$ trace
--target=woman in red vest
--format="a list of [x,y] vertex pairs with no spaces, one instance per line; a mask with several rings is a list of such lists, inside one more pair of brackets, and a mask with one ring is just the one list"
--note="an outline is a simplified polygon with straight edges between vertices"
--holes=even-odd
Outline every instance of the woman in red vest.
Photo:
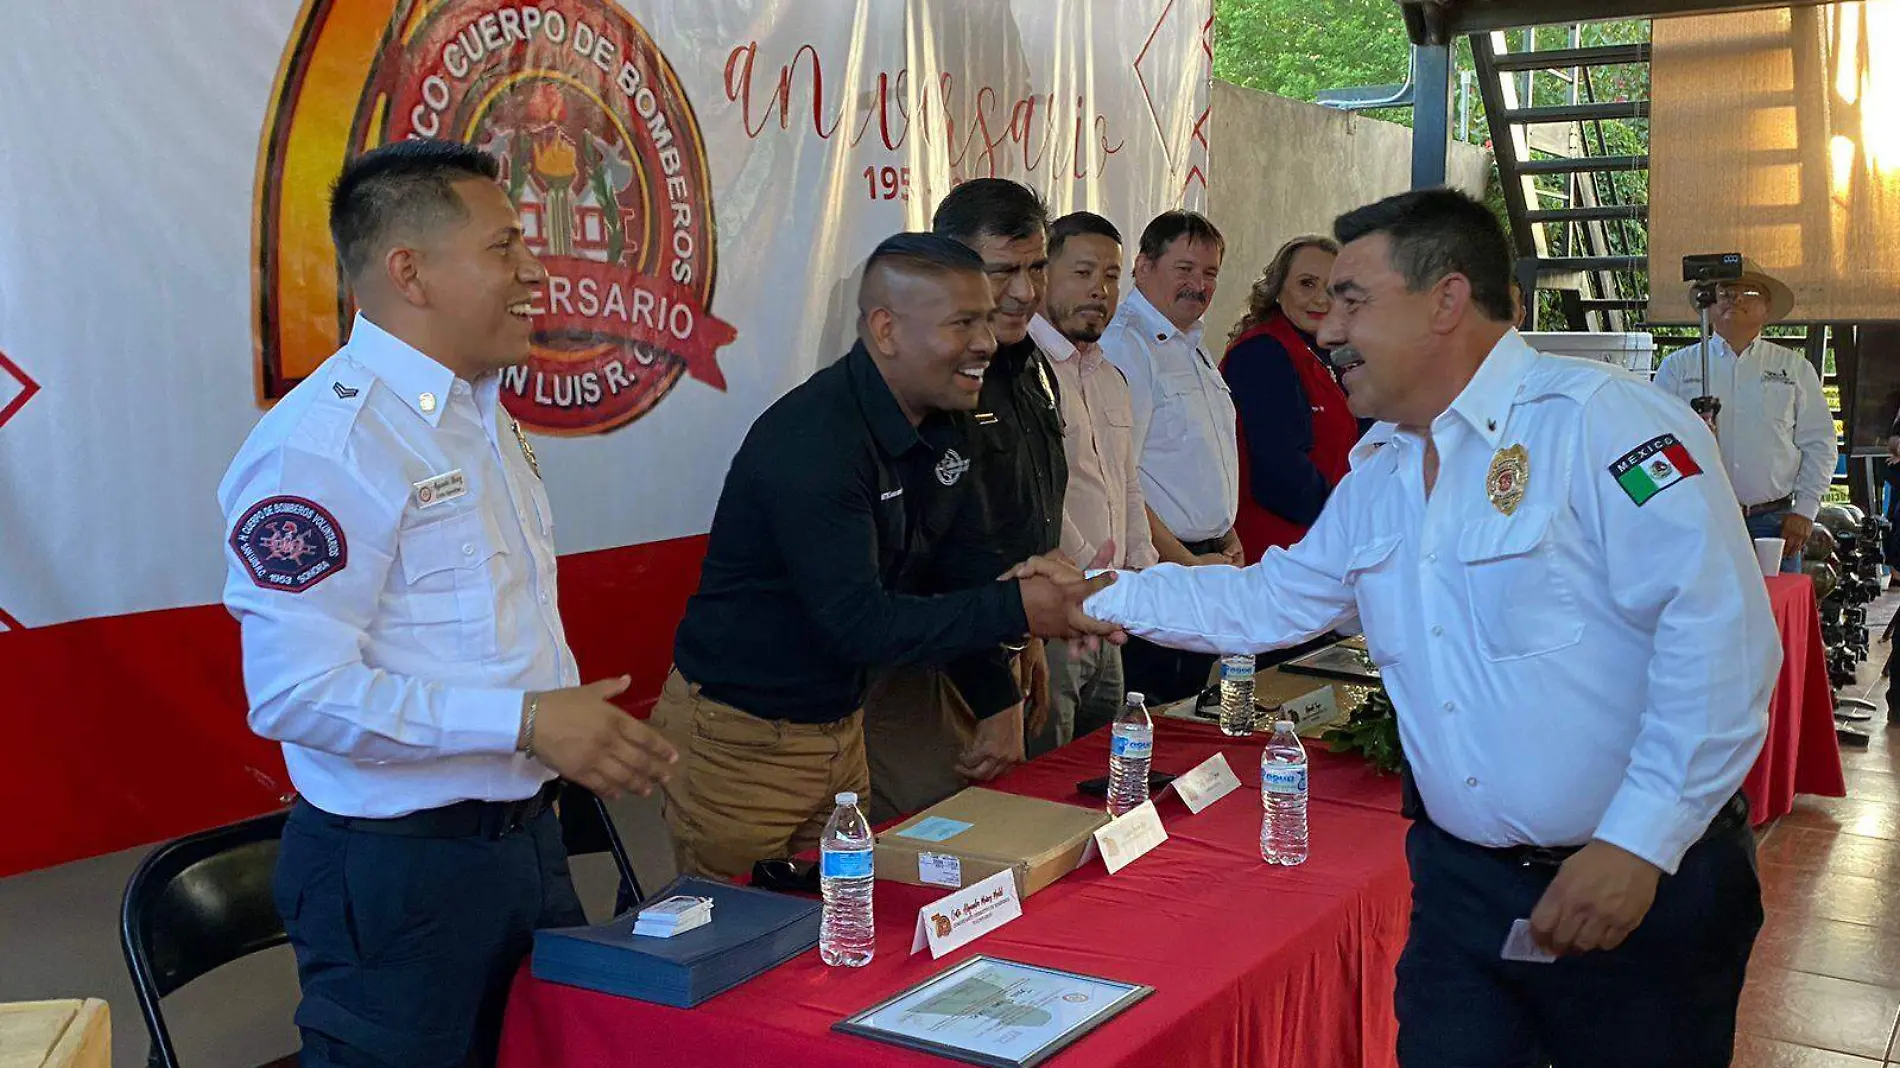
[[1247,312],[1232,334],[1220,368],[1232,394],[1238,418],[1241,497],[1236,529],[1250,564],[1272,546],[1290,546],[1300,540],[1319,514],[1332,488],[1347,474],[1349,453],[1361,431],[1329,366],[1316,350],[1315,335],[1332,302],[1327,287],[1338,246],[1326,237],[1308,236],[1294,239],[1280,249],[1250,293]]

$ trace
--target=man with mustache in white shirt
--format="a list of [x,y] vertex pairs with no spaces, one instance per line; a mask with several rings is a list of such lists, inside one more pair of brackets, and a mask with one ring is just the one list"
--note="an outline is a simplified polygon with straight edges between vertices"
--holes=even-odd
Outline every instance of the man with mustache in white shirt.
[[[1243,563],[1242,548],[1234,527],[1239,501],[1239,465],[1236,411],[1216,361],[1203,347],[1204,315],[1217,286],[1225,239],[1211,222],[1198,213],[1177,210],[1158,215],[1142,232],[1134,268],[1135,289],[1125,297],[1099,343],[1104,354],[1125,376],[1130,387],[1141,487],[1149,514],[1151,537],[1161,561],[1189,565]],[[1160,703],[1199,693],[1211,672],[1213,657],[1163,648],[1135,639],[1123,651],[1127,686]]]

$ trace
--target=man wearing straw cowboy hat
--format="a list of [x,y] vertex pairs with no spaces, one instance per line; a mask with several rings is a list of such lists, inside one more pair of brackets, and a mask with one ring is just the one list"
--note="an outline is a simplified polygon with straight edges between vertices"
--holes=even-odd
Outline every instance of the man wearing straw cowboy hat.
[[1668,355],[1657,372],[1654,384],[1686,401],[1709,394],[1721,401],[1715,423],[1724,464],[1753,537],[1784,539],[1783,571],[1798,570],[1801,553],[1836,467],[1838,449],[1834,422],[1817,371],[1802,354],[1760,337],[1763,327],[1786,317],[1793,310],[1794,296],[1785,285],[1745,258],[1742,278],[1717,286],[1707,364],[1710,381],[1705,387],[1700,343]]

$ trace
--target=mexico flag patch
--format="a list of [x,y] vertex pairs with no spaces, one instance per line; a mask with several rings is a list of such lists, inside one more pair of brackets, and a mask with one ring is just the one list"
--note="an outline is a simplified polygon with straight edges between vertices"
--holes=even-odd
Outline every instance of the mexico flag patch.
[[1654,438],[1623,456],[1609,467],[1610,474],[1636,505],[1640,506],[1667,488],[1683,480],[1701,473],[1701,469],[1688,451],[1673,434],[1665,434]]

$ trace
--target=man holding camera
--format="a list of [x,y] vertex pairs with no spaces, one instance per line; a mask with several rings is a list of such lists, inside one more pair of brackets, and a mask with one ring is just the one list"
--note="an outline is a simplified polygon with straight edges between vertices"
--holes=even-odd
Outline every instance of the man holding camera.
[[1818,510],[1836,469],[1838,449],[1835,426],[1816,368],[1800,353],[1760,337],[1763,327],[1788,316],[1795,298],[1787,286],[1744,259],[1741,278],[1716,284],[1707,363],[1709,382],[1704,383],[1702,345],[1692,345],[1664,358],[1654,384],[1686,401],[1710,395],[1720,402],[1711,426],[1716,430],[1724,465],[1753,537],[1784,539],[1783,571],[1797,571]]

